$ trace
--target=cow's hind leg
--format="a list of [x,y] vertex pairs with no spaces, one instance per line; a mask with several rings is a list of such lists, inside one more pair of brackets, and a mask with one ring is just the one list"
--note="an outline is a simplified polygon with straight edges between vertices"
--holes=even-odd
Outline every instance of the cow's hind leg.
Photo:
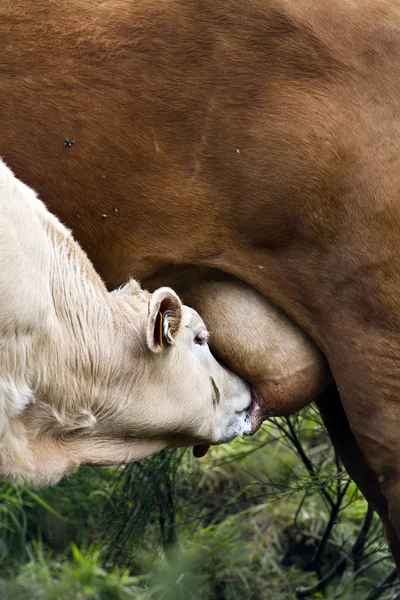
[[[400,452],[398,445],[398,439],[400,435],[400,409],[395,414],[392,410],[387,412],[382,410],[379,418],[370,410],[370,418],[358,422],[350,416],[349,421],[357,442],[365,459],[370,471],[374,476],[387,503],[387,509],[383,510],[382,502],[377,508],[384,525],[389,546],[392,552],[400,574],[400,466],[399,462]],[[374,499],[379,499],[379,493],[374,489]],[[372,475],[367,478],[372,481]],[[366,414],[369,412],[366,407]],[[372,504],[376,505],[376,501]]]
[[379,515],[382,521],[389,546],[400,573],[400,541],[389,517],[387,500],[381,489],[381,484],[377,476],[367,462],[351,429],[336,386],[333,382],[321,395],[317,401],[317,405],[331,439],[346,470],[357,485],[369,503]]
[[355,439],[387,502],[387,517],[380,511],[388,537],[388,541],[400,569],[400,536],[400,343],[390,324],[379,327],[358,321],[352,329],[358,333],[352,340],[342,335],[343,344],[335,349],[335,355],[330,361],[332,372],[340,393],[342,404]]

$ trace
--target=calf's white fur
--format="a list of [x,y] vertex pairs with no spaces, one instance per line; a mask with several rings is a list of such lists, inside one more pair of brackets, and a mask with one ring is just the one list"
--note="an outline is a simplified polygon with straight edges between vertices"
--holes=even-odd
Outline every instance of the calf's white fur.
[[182,305],[177,295],[169,288],[160,288],[150,296],[133,280],[117,292],[109,293],[87,257],[66,228],[49,212],[31,189],[18,180],[4,163],[0,160],[0,475],[35,484],[55,483],[64,473],[73,471],[81,464],[104,465],[133,461],[167,447],[225,442],[236,435],[251,434],[258,425],[256,411],[247,384],[217,363],[209,351],[204,323],[195,311]]

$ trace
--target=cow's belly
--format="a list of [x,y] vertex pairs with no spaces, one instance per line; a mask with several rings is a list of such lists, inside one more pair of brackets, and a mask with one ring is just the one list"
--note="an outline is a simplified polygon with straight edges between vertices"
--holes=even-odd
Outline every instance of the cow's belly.
[[[364,58],[365,37],[358,35],[358,20],[351,3],[334,5],[338,15],[349,10],[343,42],[355,39],[348,53],[349,71],[343,69],[341,45],[330,45],[318,26],[311,44],[309,28],[295,27],[298,43],[286,46],[287,37],[272,25],[269,4],[261,3],[253,25],[261,26],[260,48],[255,47],[252,28],[244,27],[240,18],[231,26],[221,21],[222,39],[206,21],[201,32],[194,17],[184,32],[177,21],[137,3],[151,29],[141,28],[142,20],[128,19],[121,30],[109,27],[110,13],[102,4],[86,6],[86,20],[78,23],[69,2],[58,5],[66,26],[49,28],[44,37],[34,3],[25,0],[9,6],[0,39],[2,60],[0,99],[1,128],[0,153],[23,181],[35,188],[51,210],[70,226],[109,287],[116,287],[132,276],[145,280],[170,266],[189,265],[218,268],[249,284],[284,310],[320,346],[332,365],[354,332],[351,301],[339,291],[334,276],[351,277],[351,264],[342,271],[342,264],[366,245],[365,232],[364,206],[380,197],[380,227],[377,252],[391,244],[388,234],[396,225],[394,218],[385,220],[385,188],[392,196],[399,191],[397,136],[392,135],[398,114],[397,53],[396,45],[381,64],[370,61],[363,72],[351,67]],[[168,30],[168,62],[151,42],[153,36],[161,40]],[[294,25],[298,16],[287,13],[286,3],[282,11],[283,23]],[[309,16],[320,25],[314,3],[308,3]],[[371,271],[368,276],[377,290],[383,281]],[[365,327],[369,317],[368,308],[356,327]],[[236,7],[248,19],[246,3]],[[385,86],[385,103],[376,102]],[[72,146],[64,146],[65,137],[76,140]],[[118,24],[127,15],[112,14]],[[334,318],[341,307],[342,323]],[[102,23],[101,35],[91,35]],[[200,57],[195,70],[191,59]],[[365,17],[375,19],[374,10]],[[235,56],[226,50],[236,48]]]

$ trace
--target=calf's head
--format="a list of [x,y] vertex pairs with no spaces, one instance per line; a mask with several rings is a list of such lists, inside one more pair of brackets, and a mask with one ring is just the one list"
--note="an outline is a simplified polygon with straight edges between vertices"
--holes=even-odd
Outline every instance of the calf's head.
[[198,313],[183,304],[171,288],[160,288],[151,295],[144,293],[136,282],[132,281],[118,291],[106,295],[106,306],[94,318],[81,317],[78,327],[64,327],[56,344],[49,343],[40,359],[46,367],[37,377],[33,401],[20,413],[10,418],[3,436],[3,447],[0,459],[0,470],[3,474],[35,484],[55,483],[63,474],[73,471],[80,465],[108,465],[135,461],[161,449],[181,446],[215,444],[230,441],[234,436],[252,434],[260,424],[258,408],[251,400],[250,387],[236,375],[220,365],[210,352],[207,341],[208,332]]

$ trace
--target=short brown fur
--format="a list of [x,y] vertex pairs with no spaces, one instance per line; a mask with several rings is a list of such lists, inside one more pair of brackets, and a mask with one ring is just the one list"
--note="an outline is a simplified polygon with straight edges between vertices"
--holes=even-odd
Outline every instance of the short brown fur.
[[[189,3],[184,0],[58,0],[16,0],[2,3],[0,10],[0,69],[1,153],[22,180],[35,187],[54,212],[71,227],[109,286],[116,286],[132,274],[145,280],[176,266],[212,267],[243,280],[282,308],[314,339],[328,359],[347,416],[339,421],[352,441],[341,450],[345,462],[352,463],[352,443],[361,455],[353,474],[369,498],[373,478],[375,504],[388,527],[400,537],[400,306],[400,135],[400,3],[396,0],[330,0],[201,0]],[[66,136],[76,141],[70,148],[62,145]],[[394,548],[400,547],[395,535],[388,534]]]

